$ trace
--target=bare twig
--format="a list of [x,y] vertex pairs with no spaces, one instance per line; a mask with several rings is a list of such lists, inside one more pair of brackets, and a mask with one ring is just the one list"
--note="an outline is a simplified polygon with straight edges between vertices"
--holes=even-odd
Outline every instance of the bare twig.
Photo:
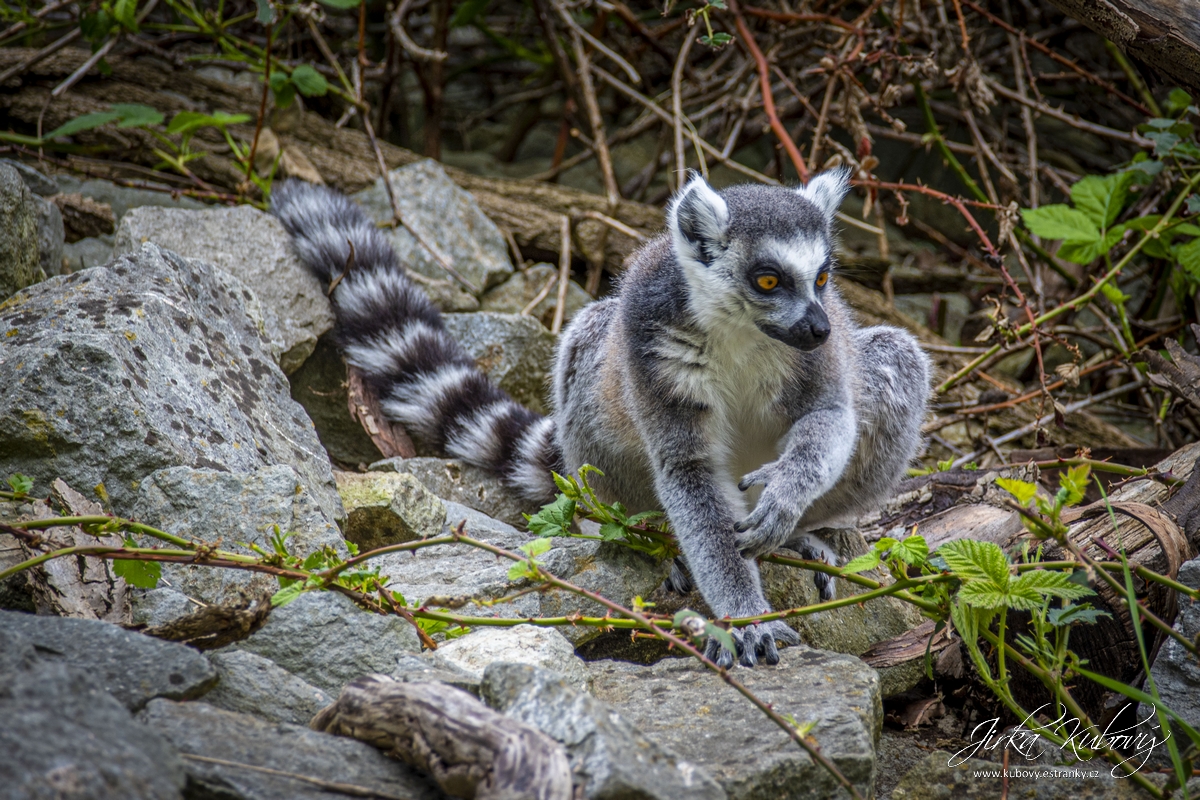
[[561,331],[564,319],[568,282],[570,278],[571,256],[571,225],[570,218],[564,215],[561,221],[561,241],[560,260],[558,276],[558,288],[557,303],[554,314],[551,332],[556,335]]
[[405,51],[416,61],[427,63],[443,62],[450,56],[447,52],[434,49],[428,49],[420,46],[410,37],[404,25],[404,21],[414,0],[402,0],[399,6],[389,19],[389,23],[392,33]]

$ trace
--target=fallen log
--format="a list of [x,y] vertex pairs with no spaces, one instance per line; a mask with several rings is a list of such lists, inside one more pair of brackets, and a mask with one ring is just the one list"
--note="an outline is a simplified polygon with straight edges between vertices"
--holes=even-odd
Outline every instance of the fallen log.
[[436,682],[399,683],[383,675],[368,675],[352,681],[342,691],[336,702],[321,711],[310,723],[311,729],[357,738],[431,775],[442,790],[451,796],[477,800],[571,800],[573,791],[570,765],[563,746],[531,726],[496,713],[467,692]]

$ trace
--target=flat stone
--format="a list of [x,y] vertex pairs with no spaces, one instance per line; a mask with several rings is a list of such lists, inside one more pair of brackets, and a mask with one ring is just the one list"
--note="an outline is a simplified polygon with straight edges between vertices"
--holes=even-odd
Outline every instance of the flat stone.
[[442,316],[447,329],[494,384],[508,393],[517,402],[538,413],[545,414],[548,408],[548,387],[553,364],[555,337],[537,320],[519,315],[479,312],[472,314],[447,314]]
[[63,244],[62,253],[62,264],[57,274],[68,274],[89,268],[108,264],[112,259],[112,235],[85,238],[76,242]]
[[[549,264],[536,264],[524,270],[517,270],[509,280],[490,290],[479,299],[481,311],[511,314],[520,314],[542,291],[548,282],[558,274],[558,268]],[[558,288],[557,281],[547,294],[529,312],[529,316],[541,322],[547,329],[551,328],[557,304]],[[568,283],[566,301],[564,305],[564,322],[568,321],[592,300],[585,290],[573,280]]]
[[29,191],[17,170],[7,164],[0,164],[0,301],[46,278],[40,266],[39,245],[39,211],[42,201]]
[[592,680],[586,663],[576,655],[571,642],[556,629],[526,625],[511,627],[479,627],[468,634],[445,642],[425,657],[433,664],[453,667],[472,677],[476,683],[482,681],[485,671],[491,664],[502,663],[521,664],[539,667],[553,672],[565,681],[568,686],[586,692]]
[[183,645],[159,640],[102,621],[38,616],[16,612],[0,611],[0,629],[22,637],[35,647],[42,661],[61,663],[88,673],[99,688],[109,693],[130,710],[137,711],[153,698],[187,699],[200,696],[217,681],[216,671],[203,655]]
[[[718,781],[732,800],[790,800],[842,796],[833,777],[749,702],[715,675],[691,659],[669,658],[648,667],[613,661],[591,662],[594,695],[612,706],[649,739],[708,772]],[[780,665],[735,670],[735,677],[781,714],[790,714],[799,724],[816,723],[810,733],[825,754],[866,798],[872,795],[876,778],[875,755],[883,714],[877,673],[854,657],[797,646],[782,649]]]
[[33,642],[0,623],[0,753],[0,792],[7,798],[86,798],[90,800],[125,800],[132,798],[181,799],[186,776],[179,754],[162,737],[135,722],[127,708],[100,687],[87,670],[40,657]]
[[248,714],[263,720],[306,726],[316,713],[334,701],[330,695],[286,671],[268,659],[247,651],[232,650],[213,653],[209,658],[220,676],[217,685],[203,697],[206,703],[225,710]]
[[486,669],[480,692],[485,702],[508,717],[533,726],[565,746],[571,761],[575,785],[588,800],[674,800],[678,798],[721,800],[727,796],[724,790],[703,768],[682,758],[644,734],[618,710],[569,685],[558,673],[526,664],[496,663]]
[[[233,764],[186,758],[184,762],[187,773],[189,799],[208,798],[226,800],[328,800],[362,796],[278,774],[282,772],[331,783],[355,786],[383,797],[404,800],[441,800],[445,796],[413,769],[358,740],[321,733],[291,724],[264,721],[248,715],[222,710],[202,702],[178,703],[157,699],[137,717],[149,730],[183,753]],[[274,774],[237,765],[266,768]]]
[[344,531],[345,539],[358,545],[360,553],[386,546],[434,536],[440,533],[446,520],[446,509],[442,501],[430,492],[410,473],[365,473],[335,472],[335,479],[347,515]]
[[[348,556],[339,528],[325,515],[292,467],[279,464],[246,473],[176,467],[158,470],[142,481],[132,514],[143,523],[190,540],[214,543],[220,537],[222,549],[254,556],[250,544],[272,553],[271,539],[276,533],[291,534],[286,542],[290,554],[306,556],[328,546]],[[279,585],[274,575],[188,564],[163,564],[164,585],[206,605],[277,592]],[[142,537],[144,547],[153,543],[149,537]],[[141,604],[137,596],[132,600],[135,608]]]
[[21,472],[34,479],[33,494],[45,496],[55,477],[82,488],[104,484],[115,512],[127,515],[142,480],[157,469],[176,466],[247,472],[275,464],[290,465],[330,520],[344,517],[328,460],[303,409],[290,399],[287,381],[268,352],[254,315],[258,300],[244,285],[221,270],[146,243],[137,253],[120,257],[108,265],[54,278],[33,286],[0,304],[0,329],[7,335],[0,356],[0,475]]
[[419,640],[412,626],[400,617],[374,614],[358,608],[349,598],[331,591],[313,591],[304,593],[290,603],[274,609],[264,626],[248,638],[218,652],[241,650],[253,653],[268,659],[317,688],[335,696],[348,681],[365,674],[376,673],[390,674],[395,668],[400,657],[420,652]]
[[371,471],[410,473],[434,494],[446,501],[469,507],[509,525],[524,529],[526,523],[522,513],[535,513],[538,509],[532,507],[500,482],[499,478],[484,469],[452,459],[421,457],[407,459],[396,457],[375,462],[370,465]]
[[[477,295],[502,282],[513,272],[504,235],[481,210],[473,197],[451,181],[437,162],[427,159],[390,171],[389,179],[403,219],[450,259],[455,269],[475,287]],[[387,234],[401,262],[409,268],[433,279],[444,280],[451,278],[433,257],[403,225],[387,228]],[[375,185],[352,196],[376,223],[392,222],[393,210],[381,179],[377,179]]]
[[290,237],[276,218],[249,206],[196,210],[145,207],[133,209],[123,217],[115,235],[113,255],[135,252],[143,243],[150,241],[186,257],[200,259],[234,275],[254,292],[265,309],[268,336],[281,344],[280,366],[285,373],[292,373],[312,354],[318,338],[334,326],[334,317],[331,305],[319,280],[299,259],[292,247]]

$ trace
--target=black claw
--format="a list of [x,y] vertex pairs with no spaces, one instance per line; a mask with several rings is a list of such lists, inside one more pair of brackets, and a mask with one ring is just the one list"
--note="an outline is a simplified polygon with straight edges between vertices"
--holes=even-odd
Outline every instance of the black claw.
[[774,666],[778,664],[780,659],[778,651],[773,637],[768,634],[765,644],[763,659],[766,664]]
[[749,529],[749,525],[745,520],[734,523],[734,530],[737,532],[743,532]]

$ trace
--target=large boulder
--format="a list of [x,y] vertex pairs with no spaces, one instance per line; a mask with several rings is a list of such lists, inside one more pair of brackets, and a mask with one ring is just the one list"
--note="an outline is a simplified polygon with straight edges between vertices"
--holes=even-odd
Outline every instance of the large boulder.
[[[658,745],[710,773],[733,800],[792,800],[843,797],[834,778],[781,730],[716,675],[690,659],[670,658],[648,667],[613,661],[592,662],[593,692]],[[856,658],[800,646],[782,649],[780,665],[738,671],[737,679],[780,714],[791,715],[798,724],[816,723],[809,734],[864,798],[872,795],[876,777],[876,747],[882,723],[883,712],[877,673]]]
[[19,471],[34,478],[34,493],[45,495],[53,478],[62,477],[73,486],[92,487],[102,482],[117,513],[128,513],[143,478],[158,469],[177,465],[247,473],[271,464],[289,464],[331,520],[344,516],[328,460],[303,409],[290,399],[287,381],[267,351],[255,317],[256,298],[238,279],[211,266],[147,244],[106,266],[51,279],[22,292],[0,305],[0,327],[5,338],[0,357],[0,475]]
[[468,634],[445,642],[425,658],[431,665],[456,671],[473,679],[475,685],[480,682],[490,665],[499,663],[522,664],[551,670],[573,688],[584,691],[590,686],[591,679],[586,663],[577,656],[571,643],[557,629],[524,624],[511,627],[491,627],[481,626]]
[[528,664],[496,663],[486,669],[480,693],[485,702],[508,717],[532,726],[564,745],[570,758],[576,787],[587,800],[673,800],[680,798],[703,800],[724,800],[726,793],[707,772],[649,738],[617,710],[570,685],[554,672]]
[[[438,162],[426,159],[392,170],[388,176],[403,220],[450,259],[455,270],[474,286],[477,294],[503,282],[513,271],[505,238],[497,227],[481,210],[473,197],[450,180]],[[430,278],[444,281],[450,276],[404,225],[396,224],[387,230],[387,234],[402,264]],[[394,213],[381,177],[375,185],[352,196],[376,223],[392,224]]]
[[[290,533],[285,543],[290,553],[304,557],[327,546],[347,556],[343,539],[336,525],[326,516],[292,466],[274,465],[248,473],[178,467],[165,468],[150,474],[140,485],[132,514],[141,522],[189,540],[213,543],[220,541],[220,548],[254,556],[251,545],[273,553],[272,537]],[[275,592],[279,587],[275,577],[261,573],[191,564],[163,564],[163,585],[207,606]],[[141,595],[132,597],[135,617],[140,615]],[[162,616],[144,615],[147,621],[154,616],[154,624],[163,624]],[[156,543],[148,537],[142,537],[143,547]]]
[[510,394],[514,400],[539,413],[546,413],[549,406],[547,399],[554,354],[555,338],[542,324],[533,318],[512,314],[480,312],[472,314],[448,314],[443,316],[447,329],[494,384]]
[[135,722],[127,708],[99,685],[86,670],[41,652],[34,642],[0,623],[0,753],[0,795],[11,798],[87,798],[91,800],[124,800],[132,798],[180,799],[185,782],[184,766],[176,750],[156,733]]
[[153,698],[161,697],[180,700],[200,696],[217,682],[217,674],[205,656],[187,646],[155,639],[103,621],[39,616],[17,612],[0,611],[0,629],[28,643],[36,649],[41,659],[64,664],[87,673],[97,686],[110,694],[131,711],[137,711]]
[[[390,588],[400,591],[411,604],[426,603],[432,598],[493,601],[528,586],[528,578],[510,579],[508,574],[513,562],[467,544],[447,544],[411,552],[385,554],[370,562],[390,578]],[[536,558],[549,573],[623,604],[629,604],[634,596],[646,596],[663,581],[669,564],[613,543],[585,539],[555,538],[550,549]],[[569,592],[528,592],[510,601],[491,605],[468,606],[472,615],[524,618],[536,616],[604,616],[608,610],[600,604]],[[462,522],[465,534],[513,552],[534,539],[531,535],[451,501],[447,506],[447,526],[456,528]],[[600,634],[601,627],[580,625],[558,629],[575,646]]]
[[256,654],[271,661],[319,689],[335,696],[350,680],[365,674],[376,673],[389,674],[396,669],[399,658],[420,653],[419,640],[412,626],[399,616],[384,616],[359,609],[351,599],[331,591],[316,591],[302,594],[293,601],[274,610],[265,625],[254,634],[222,651],[241,650]]
[[200,259],[234,275],[254,292],[264,307],[268,336],[280,345],[280,365],[285,373],[292,373],[311,355],[320,336],[333,327],[334,318],[331,305],[319,280],[301,262],[293,250],[290,237],[276,218],[249,206],[200,210],[174,209],[148,206],[133,209],[124,215],[116,232],[113,256],[134,252],[145,242],[152,242],[186,257]]
[[162,700],[152,702],[138,717],[148,732],[193,757],[185,759],[189,798],[220,800],[339,800],[366,796],[410,800],[441,800],[445,797],[425,776],[365,743],[350,738],[321,733],[296,725],[264,721],[248,715],[218,709],[203,702],[179,703]]
[[[1166,637],[1151,668],[1151,675],[1163,703],[1194,728],[1200,727],[1200,667],[1195,657],[1173,638]],[[1180,596],[1180,607],[1174,626],[1175,630],[1192,642],[1200,635],[1200,605]],[[1177,581],[1193,589],[1200,589],[1200,558],[1182,564]],[[1148,728],[1157,726],[1153,707],[1143,705],[1139,711],[1139,718],[1149,718]],[[1166,759],[1165,747],[1155,754],[1161,759]],[[1150,732],[1162,739],[1162,732],[1156,729]],[[1182,732],[1177,730],[1174,735],[1181,736]]]
[[7,164],[0,164],[0,301],[45,278],[40,265],[39,244],[39,208],[42,201],[29,191],[17,170]]

